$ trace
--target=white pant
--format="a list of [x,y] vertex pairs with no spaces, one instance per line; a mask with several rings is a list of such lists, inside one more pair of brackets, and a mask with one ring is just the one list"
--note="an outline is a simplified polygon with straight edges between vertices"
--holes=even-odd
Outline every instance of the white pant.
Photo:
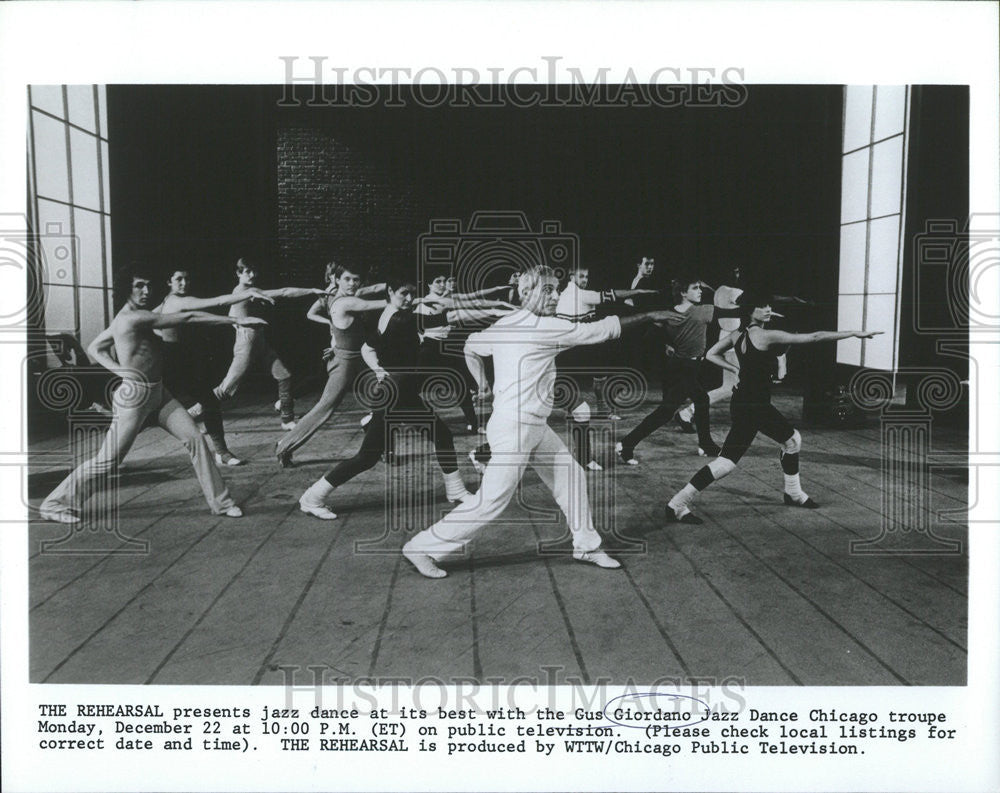
[[188,413],[159,382],[153,383],[126,378],[114,394],[113,403],[114,416],[103,445],[96,455],[75,469],[42,503],[41,509],[57,512],[69,509],[79,510],[103,477],[117,469],[150,416],[155,415],[158,424],[183,443],[189,454],[197,478],[211,511],[215,514],[220,514],[235,505],[220,475],[206,442]]
[[531,465],[548,488],[566,517],[573,539],[574,550],[591,551],[600,547],[600,537],[594,528],[588,500],[586,476],[558,435],[546,423],[519,423],[516,418],[502,413],[492,414],[487,427],[487,435],[492,455],[483,477],[482,485],[477,495],[460,505],[441,520],[416,536],[408,543],[409,547],[439,560],[450,554],[460,552],[476,532],[501,515],[513,497],[527,465]]

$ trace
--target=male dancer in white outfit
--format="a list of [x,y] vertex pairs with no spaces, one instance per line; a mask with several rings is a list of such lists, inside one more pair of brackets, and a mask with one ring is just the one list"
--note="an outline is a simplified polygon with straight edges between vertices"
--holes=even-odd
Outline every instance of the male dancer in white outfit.
[[664,312],[652,312],[621,318],[614,316],[592,323],[572,323],[555,317],[558,281],[550,267],[536,266],[521,275],[518,284],[522,308],[504,317],[485,330],[471,335],[466,345],[467,360],[482,393],[488,390],[481,356],[494,356],[494,407],[486,431],[493,451],[478,494],[403,545],[403,555],[427,578],[441,578],[447,574],[436,563],[447,555],[461,552],[474,534],[505,511],[528,464],[532,465],[565,514],[573,536],[574,559],[614,570],[621,565],[600,549],[601,540],[593,525],[587,495],[586,476],[557,434],[546,423],[552,408],[552,393],[556,372],[554,359],[560,351],[576,345],[599,343],[619,337],[623,328],[646,321],[665,320]]
[[[206,442],[188,413],[163,386],[163,358],[160,340],[153,331],[193,325],[215,325],[264,326],[265,321],[252,317],[229,317],[194,311],[166,314],[147,311],[151,279],[139,269],[125,275],[130,292],[128,301],[107,329],[97,336],[87,349],[90,357],[106,368],[121,375],[123,379],[113,398],[114,417],[103,445],[96,455],[74,470],[42,503],[40,512],[43,519],[65,523],[80,522],[80,511],[101,476],[117,468],[128,452],[147,420],[155,415],[158,424],[181,441],[188,450],[197,477],[212,513],[241,518],[243,513],[230,497]],[[113,346],[118,360],[111,355]]]

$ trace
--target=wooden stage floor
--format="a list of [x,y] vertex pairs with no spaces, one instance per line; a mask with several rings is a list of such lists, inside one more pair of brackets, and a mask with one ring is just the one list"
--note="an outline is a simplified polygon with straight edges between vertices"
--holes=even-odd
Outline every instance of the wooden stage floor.
[[[387,484],[442,502],[444,489],[428,443],[410,442],[398,467],[380,464],[337,491],[333,506],[340,519],[325,523],[298,511],[297,496],[335,461],[352,455],[361,439],[360,410],[350,403],[297,454],[294,469],[279,470],[271,452],[281,430],[272,406],[245,398],[226,414],[230,447],[250,463],[222,472],[247,517],[237,520],[210,515],[181,446],[159,429],[144,431],[121,471],[118,498],[120,535],[149,545],[143,553],[124,553],[106,524],[86,523],[79,532],[41,521],[30,526],[30,670],[33,683],[275,684],[311,682],[318,673],[328,683],[376,679],[622,683],[694,678],[736,679],[748,685],[960,685],[966,681],[968,545],[964,523],[937,530],[963,543],[959,554],[881,555],[851,553],[850,542],[878,537],[881,511],[879,424],[872,420],[862,429],[803,428],[803,485],[823,508],[814,512],[783,507],[776,449],[760,437],[736,473],[703,494],[695,508],[707,521],[701,526],[663,524],[664,502],[701,466],[693,438],[666,426],[637,449],[643,464],[588,474],[600,528],[613,531],[606,545],[619,548],[624,569],[612,572],[576,562],[566,553],[565,524],[534,472],[526,474],[520,498],[443,580],[422,579],[396,552],[409,533],[426,526],[388,527],[384,505]],[[35,444],[28,492],[35,507],[70,464],[65,437]],[[964,509],[967,499],[965,470],[930,476],[923,510]],[[961,452],[965,437],[934,425],[935,452]],[[801,400],[782,395],[775,402],[795,421]],[[728,410],[714,410],[716,439],[728,429]],[[632,428],[652,403],[624,414],[622,429]],[[462,455],[480,440],[462,431],[455,440]],[[479,479],[464,457],[461,470],[471,490]],[[445,414],[453,431],[461,425],[455,410]],[[538,552],[552,540],[556,552]]]

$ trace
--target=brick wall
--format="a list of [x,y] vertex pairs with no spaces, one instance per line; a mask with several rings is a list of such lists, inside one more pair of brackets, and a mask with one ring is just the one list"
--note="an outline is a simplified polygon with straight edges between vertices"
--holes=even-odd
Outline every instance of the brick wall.
[[377,275],[390,267],[416,266],[416,238],[426,228],[431,209],[415,185],[338,138],[334,130],[319,127],[279,124],[277,135],[277,168],[279,269],[297,283],[319,284],[323,267],[329,259],[352,261],[364,271]]

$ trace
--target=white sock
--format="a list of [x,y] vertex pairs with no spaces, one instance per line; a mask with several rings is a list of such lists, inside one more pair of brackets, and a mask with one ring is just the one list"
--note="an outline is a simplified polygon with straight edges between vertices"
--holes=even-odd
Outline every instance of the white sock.
[[668,502],[668,506],[672,508],[677,515],[680,516],[689,511],[689,506],[699,491],[693,485],[688,483]]
[[445,473],[444,478],[446,490],[446,495],[449,500],[455,500],[464,496],[467,492],[460,471],[457,470],[450,473]]
[[323,476],[304,492],[300,500],[306,500],[318,503],[323,503],[325,499],[335,489]]
[[808,498],[802,489],[799,474],[783,474],[784,478],[784,492],[791,497],[799,502],[803,502]]
[[694,405],[689,405],[678,412],[679,418],[684,421],[689,423],[693,421],[694,411]]

